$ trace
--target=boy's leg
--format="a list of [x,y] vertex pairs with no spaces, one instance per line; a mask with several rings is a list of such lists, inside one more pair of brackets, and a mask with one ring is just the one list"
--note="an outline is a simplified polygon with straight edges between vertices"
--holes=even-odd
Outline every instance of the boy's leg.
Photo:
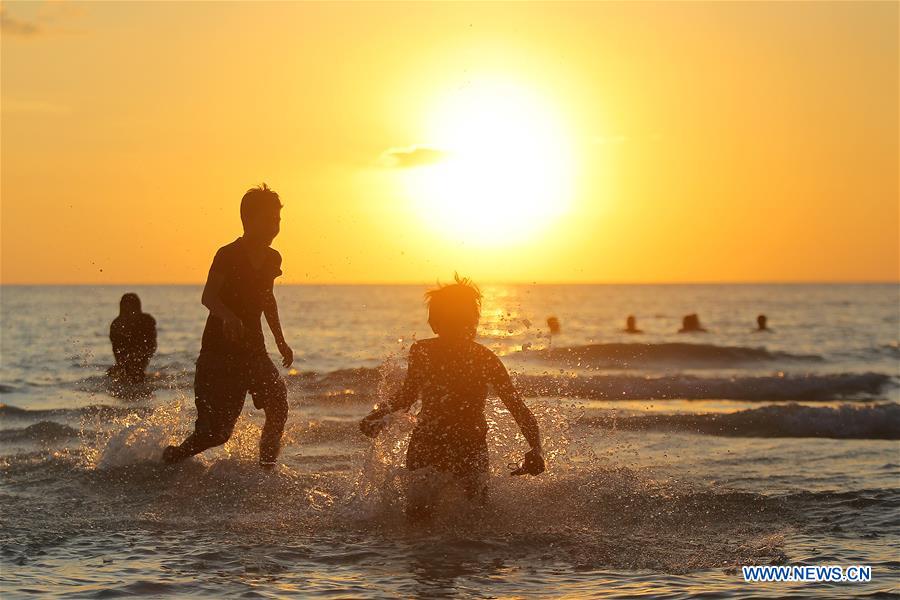
[[194,432],[178,446],[168,446],[163,455],[164,462],[173,463],[197,454],[209,448],[223,444],[228,441],[242,409],[247,390],[247,374],[245,364],[226,362],[220,357],[201,354],[196,363],[194,386],[197,415]]
[[256,408],[264,410],[265,414],[265,421],[260,440],[260,463],[267,466],[274,465],[280,452],[281,440],[288,413],[287,392],[285,383],[277,369],[268,356],[262,356],[254,360],[251,369],[249,390]]

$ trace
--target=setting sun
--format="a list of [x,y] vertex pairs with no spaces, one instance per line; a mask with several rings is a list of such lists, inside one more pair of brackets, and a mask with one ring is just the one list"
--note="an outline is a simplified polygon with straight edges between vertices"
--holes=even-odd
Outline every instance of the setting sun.
[[519,241],[550,223],[566,211],[570,203],[574,177],[572,142],[559,117],[536,93],[525,87],[503,82],[474,82],[452,94],[436,107],[431,114],[428,144],[438,158],[432,163],[413,169],[406,173],[410,197],[419,210],[424,221],[443,234],[475,245],[494,245]]

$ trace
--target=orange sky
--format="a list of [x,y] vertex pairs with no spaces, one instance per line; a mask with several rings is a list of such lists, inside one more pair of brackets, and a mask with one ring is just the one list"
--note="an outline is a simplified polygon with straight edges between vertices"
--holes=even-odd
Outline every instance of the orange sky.
[[[0,156],[0,277],[4,283],[177,283],[202,281],[215,249],[239,235],[238,199],[247,188],[263,180],[280,193],[284,204],[282,234],[272,244],[284,254],[284,282],[432,282],[457,270],[484,282],[896,281],[900,276],[900,197],[898,193],[898,3],[636,3],[526,4],[52,3],[4,1],[3,9]],[[440,131],[451,136],[471,117],[476,125],[459,147],[479,152],[459,169],[387,160],[392,149],[445,149]],[[451,228],[448,221],[471,214],[479,234]],[[503,132],[481,144],[479,131],[509,121]],[[507,234],[485,234],[505,214],[511,215]],[[514,90],[491,98],[493,88]],[[408,185],[423,176],[424,188]]]

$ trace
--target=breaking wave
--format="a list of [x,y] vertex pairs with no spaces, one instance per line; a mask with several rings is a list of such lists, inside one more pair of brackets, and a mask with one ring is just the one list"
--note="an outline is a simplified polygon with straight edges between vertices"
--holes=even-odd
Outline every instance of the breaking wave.
[[524,356],[538,358],[545,361],[578,367],[599,369],[634,368],[665,364],[690,368],[739,366],[743,364],[765,362],[823,362],[824,358],[818,355],[796,354],[770,350],[760,347],[722,346],[707,344],[669,343],[650,344],[634,343],[607,343],[523,351]]
[[813,407],[794,404],[768,406],[724,414],[677,414],[589,417],[582,420],[585,424],[597,427],[613,427],[630,430],[672,430],[724,436],[747,437],[812,437],[846,439],[872,439],[895,440],[900,439],[900,404],[857,405],[842,405],[838,407]]
[[808,401],[830,401],[844,399],[877,397],[894,382],[891,376],[879,373],[843,373],[839,374],[825,374],[723,377],[701,377],[686,375],[654,377],[628,376],[601,376],[529,375],[519,376],[515,381],[525,396],[558,396],[591,399],[615,400],[638,399],[723,399],[753,401],[801,400]]
[[[613,400],[650,399],[726,399],[752,401],[784,400],[829,401],[844,399],[876,399],[886,390],[896,385],[894,377],[882,373],[787,374],[731,377],[704,377],[692,375],[672,375],[655,377],[630,375],[524,374],[513,375],[516,385],[525,396],[534,397],[554,396],[575,398]],[[288,385],[302,395],[316,395],[334,400],[368,400],[376,391],[380,375],[379,368],[333,371],[324,375],[306,374],[288,379]]]

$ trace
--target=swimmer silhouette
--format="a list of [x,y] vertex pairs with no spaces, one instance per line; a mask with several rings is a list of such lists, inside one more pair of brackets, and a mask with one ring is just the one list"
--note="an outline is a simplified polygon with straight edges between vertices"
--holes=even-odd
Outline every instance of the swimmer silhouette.
[[[539,475],[544,469],[538,424],[512,383],[504,365],[492,351],[475,341],[476,329],[480,317],[481,293],[468,279],[456,277],[456,282],[427,292],[428,322],[437,337],[415,342],[410,349],[406,378],[398,395],[386,404],[378,406],[360,422],[360,429],[366,436],[376,437],[385,426],[385,417],[392,412],[407,410],[421,397],[421,409],[407,450],[406,467],[432,483],[441,471],[460,483],[469,499],[484,504],[487,492],[488,451],[486,437],[488,428],[484,413],[488,387],[492,387],[511,414],[531,448],[525,455],[523,463],[511,473]],[[407,516],[413,520],[429,519],[440,491],[434,485],[426,487],[425,493],[411,493],[407,503]]]
[[127,293],[120,298],[120,314],[111,323],[109,335],[116,364],[107,371],[110,377],[118,381],[131,384],[138,384],[144,382],[146,369],[157,348],[156,322],[150,314],[142,312],[141,302],[137,294]]
[[558,318],[554,316],[549,316],[546,321],[549,331],[551,335],[558,335],[561,331],[561,327],[560,322]]
[[218,250],[211,265],[201,301],[209,311],[195,370],[194,387],[197,415],[194,432],[178,446],[168,446],[163,453],[163,461],[171,464],[228,441],[243,407],[246,395],[250,392],[255,407],[264,411],[265,421],[260,440],[260,464],[267,469],[275,466],[288,411],[286,385],[267,353],[260,318],[264,315],[278,347],[284,368],[293,362],[293,352],[284,339],[273,289],[274,279],[281,275],[281,255],[270,246],[280,229],[280,213],[282,206],[278,195],[264,184],[246,192],[241,201],[240,212],[244,234]]
[[682,326],[678,333],[706,332],[707,330],[701,327],[698,315],[696,314],[691,314],[683,317]]
[[764,314],[760,314],[757,318],[757,327],[756,332],[768,332],[772,331],[767,327],[767,318]]
[[636,334],[643,333],[643,331],[636,328],[636,319],[633,315],[629,315],[626,320],[626,327],[624,330],[624,332],[632,334]]

